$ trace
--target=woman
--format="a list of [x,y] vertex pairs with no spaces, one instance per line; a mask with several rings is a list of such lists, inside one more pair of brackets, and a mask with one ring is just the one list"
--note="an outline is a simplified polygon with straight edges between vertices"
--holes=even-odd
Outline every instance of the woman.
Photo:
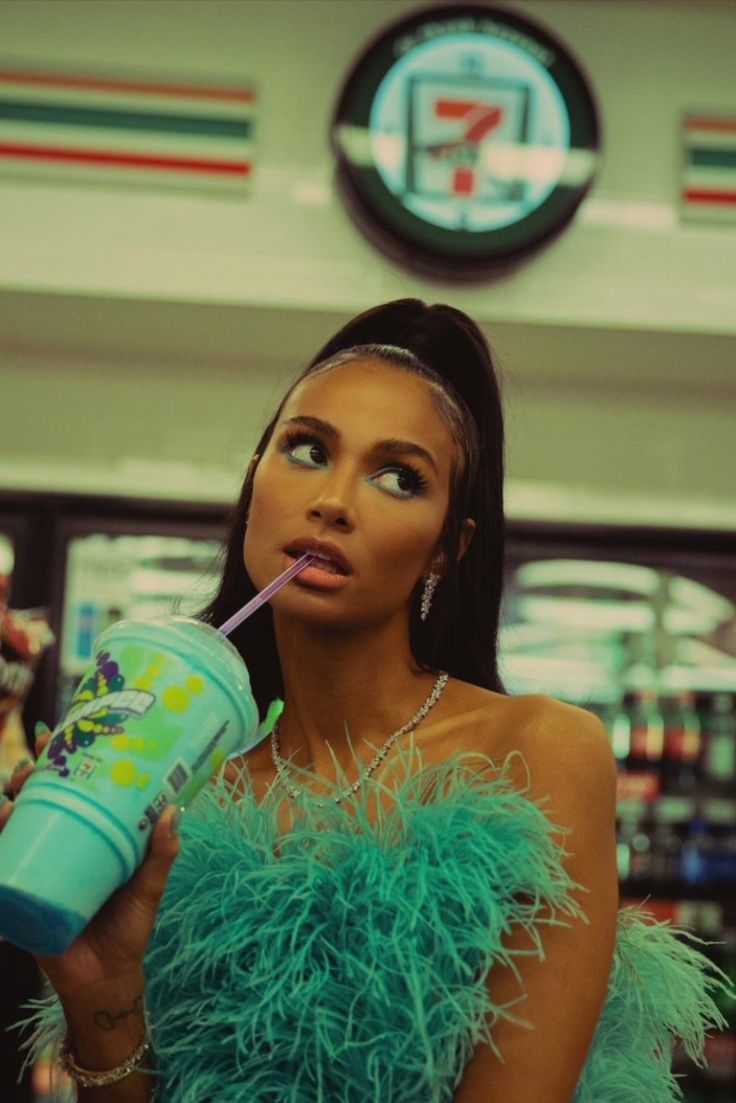
[[229,764],[183,819],[178,841],[173,808],[158,823],[146,861],[66,953],[41,961],[58,995],[42,1013],[35,1047],[66,1031],[61,1062],[79,1084],[79,1100],[146,1103],[156,1082],[164,1103],[283,1100],[559,1103],[667,1103],[680,1097],[668,1068],[674,1032],[697,1053],[705,1027],[718,1023],[705,962],[664,928],[618,914],[615,851],[615,767],[604,728],[592,714],[542,695],[512,697],[504,692],[495,661],[503,560],[503,427],[498,389],[487,347],[476,325],[457,310],[403,299],[360,315],[322,349],[286,396],[256,449],[233,520],[220,591],[203,616],[217,625],[307,549],[321,557],[232,637],[246,660],[262,717],[275,697],[285,703],[269,737]]

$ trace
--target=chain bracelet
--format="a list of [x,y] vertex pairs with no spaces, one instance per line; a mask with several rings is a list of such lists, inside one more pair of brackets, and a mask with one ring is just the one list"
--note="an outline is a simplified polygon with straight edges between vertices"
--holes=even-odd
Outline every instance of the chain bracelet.
[[103,1071],[96,1071],[85,1069],[78,1065],[72,1053],[71,1038],[67,1030],[62,1040],[57,1060],[57,1064],[70,1078],[84,1087],[94,1088],[106,1086],[120,1081],[138,1069],[151,1047],[151,1043],[147,1033],[140,1044],[124,1063],[112,1069]]

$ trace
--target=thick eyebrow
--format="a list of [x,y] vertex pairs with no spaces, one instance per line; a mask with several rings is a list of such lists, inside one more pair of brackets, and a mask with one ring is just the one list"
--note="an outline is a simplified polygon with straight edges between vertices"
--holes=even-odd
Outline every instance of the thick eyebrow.
[[[404,455],[412,455],[425,460],[439,477],[439,470],[436,460],[428,450],[416,443],[396,438],[389,438],[377,442],[372,451]],[[301,415],[287,419],[283,424],[288,426],[297,423],[309,426],[329,438],[335,439],[340,436],[339,430],[332,424],[320,418],[309,415]]]

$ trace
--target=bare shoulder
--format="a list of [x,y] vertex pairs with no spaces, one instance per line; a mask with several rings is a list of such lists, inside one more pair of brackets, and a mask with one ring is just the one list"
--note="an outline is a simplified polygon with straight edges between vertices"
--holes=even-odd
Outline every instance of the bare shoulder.
[[476,692],[465,694],[467,712],[463,709],[458,717],[476,748],[496,758],[500,752],[516,750],[531,758],[544,759],[554,752],[553,758],[562,761],[579,760],[581,754],[584,761],[600,759],[614,762],[606,729],[595,713],[544,694],[504,695],[475,687],[467,687]]
[[515,740],[517,750],[521,752],[527,769],[530,794],[534,799],[542,798],[547,801],[549,813],[561,823],[597,828],[610,834],[615,824],[617,767],[606,728],[600,719],[588,710],[541,694],[528,708]]
[[555,803],[580,805],[598,800],[604,805],[606,817],[615,814],[616,763],[605,726],[597,716],[588,710],[544,694],[506,696],[469,686],[474,692],[465,694],[468,711],[458,714],[458,740],[466,750],[479,751],[499,765],[508,760],[512,776],[520,788],[528,789],[533,798],[555,794]]
[[[508,1006],[521,1001],[522,1017],[531,1021],[535,1030],[518,1030],[518,1022],[504,1018],[492,1027],[496,1051],[480,1044],[464,1072],[456,1103],[485,1098],[523,1100],[539,1099],[539,1084],[544,1080],[544,1099],[570,1100],[604,1001],[615,941],[618,906],[615,819],[615,764],[604,725],[593,713],[542,694],[510,699],[504,709],[514,723],[502,738],[489,731],[484,738],[488,746],[518,753],[513,758],[527,762],[530,796],[541,805],[551,824],[551,837],[571,881],[570,895],[580,907],[582,915],[560,923],[552,906],[542,903],[540,915],[553,921],[539,931],[545,953],[531,951],[528,931],[516,924],[503,940],[507,948],[520,954],[512,969],[495,964],[486,980],[495,1003]],[[485,717],[489,728],[494,715],[492,708]],[[509,1059],[498,1062],[498,1049]]]
[[607,757],[610,753],[609,739],[604,725],[594,713],[545,694],[510,695],[499,693],[456,680],[448,705],[452,720],[464,742],[470,746],[496,757],[499,752],[516,749],[528,754],[545,756],[553,746],[558,753],[575,757],[581,750]]
[[607,731],[600,718],[588,710],[550,696],[541,694],[519,699],[522,703],[521,712],[523,720],[519,732],[519,738],[524,742],[524,750],[531,754],[547,754],[553,746],[557,757],[576,758],[582,753],[587,761],[587,756],[613,758]]

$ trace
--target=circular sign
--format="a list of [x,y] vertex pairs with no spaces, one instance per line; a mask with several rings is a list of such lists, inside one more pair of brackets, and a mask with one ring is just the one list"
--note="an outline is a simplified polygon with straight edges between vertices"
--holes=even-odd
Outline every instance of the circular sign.
[[513,13],[492,7],[460,4],[423,9],[391,26],[369,45],[348,75],[335,112],[331,135],[340,190],[357,224],[382,250],[405,265],[431,275],[458,278],[480,277],[529,255],[565,228],[591,185],[599,162],[599,124],[594,100],[583,73],[568,51],[546,31]]

